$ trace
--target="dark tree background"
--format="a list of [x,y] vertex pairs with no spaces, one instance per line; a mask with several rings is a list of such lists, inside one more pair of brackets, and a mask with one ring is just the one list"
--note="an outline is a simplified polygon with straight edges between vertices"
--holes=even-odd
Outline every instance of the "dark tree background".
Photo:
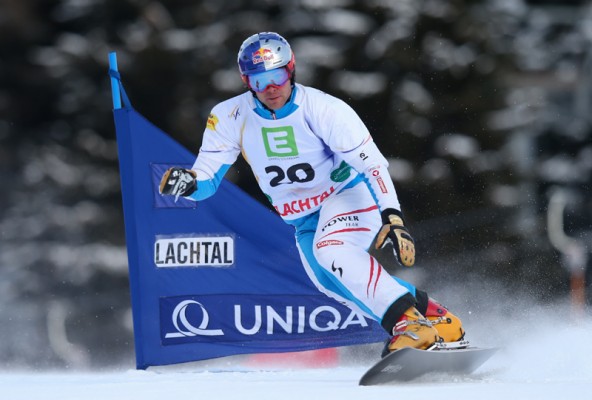
[[[195,153],[209,112],[213,104],[243,91],[236,65],[236,53],[244,38],[259,31],[278,31],[290,41],[297,58],[297,80],[343,98],[356,109],[391,162],[391,172],[418,248],[417,282],[430,290],[472,278],[500,284],[543,303],[569,297],[569,275],[564,266],[579,265],[553,247],[548,237],[546,214],[550,198],[560,192],[565,200],[565,231],[589,253],[592,215],[591,59],[592,9],[586,1],[463,0],[295,0],[233,1],[67,0],[1,0],[0,5],[0,180],[3,190],[0,199],[0,352],[3,367],[99,367],[132,362],[133,352],[124,229],[108,70],[108,52],[117,51],[123,81],[136,109]],[[226,175],[259,200],[265,202],[243,160]]]

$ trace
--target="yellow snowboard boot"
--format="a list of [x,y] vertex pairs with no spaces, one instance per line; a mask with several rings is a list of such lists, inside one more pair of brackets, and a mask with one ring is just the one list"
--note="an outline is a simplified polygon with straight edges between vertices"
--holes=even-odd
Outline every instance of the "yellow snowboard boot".
[[462,326],[461,320],[453,314],[446,308],[434,300],[429,297],[427,310],[425,316],[431,323],[433,327],[437,330],[438,334],[442,342],[453,342],[462,340],[464,338],[465,332]]
[[426,318],[420,314],[416,307],[410,307],[403,315],[395,325],[393,329],[393,336],[387,346],[389,353],[405,347],[413,347],[419,349],[426,349],[439,340],[438,332]]

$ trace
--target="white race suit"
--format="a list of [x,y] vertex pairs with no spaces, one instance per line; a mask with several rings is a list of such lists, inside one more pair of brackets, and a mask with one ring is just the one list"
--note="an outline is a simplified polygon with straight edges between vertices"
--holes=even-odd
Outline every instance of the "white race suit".
[[380,212],[389,208],[401,210],[395,189],[387,169],[388,163],[375,144],[367,128],[353,109],[344,102],[317,89],[295,84],[289,101],[281,109],[273,111],[265,108],[250,91],[217,104],[209,116],[200,151],[192,168],[197,174],[197,190],[189,197],[195,200],[205,199],[215,192],[228,168],[234,163],[241,152],[249,164],[262,191],[285,222],[294,226],[296,239],[302,262],[309,277],[320,291],[379,322],[390,334],[394,324],[405,311],[417,302],[415,286],[390,275],[367,251],[382,224]]

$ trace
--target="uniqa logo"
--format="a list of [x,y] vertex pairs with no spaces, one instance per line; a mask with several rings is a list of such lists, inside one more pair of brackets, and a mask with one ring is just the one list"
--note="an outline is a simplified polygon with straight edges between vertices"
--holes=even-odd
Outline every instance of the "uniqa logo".
[[[172,321],[177,332],[169,333],[165,334],[165,338],[192,337],[197,335],[208,336],[216,336],[225,335],[221,329],[206,329],[209,323],[209,315],[208,313],[201,303],[194,300],[184,300],[176,306],[172,314]],[[191,305],[196,305],[200,307],[202,312],[202,320],[198,327],[191,324],[187,318],[187,308]]]
[[254,335],[262,332],[269,335],[285,333],[288,334],[301,334],[305,332],[307,328],[317,332],[324,332],[347,328],[353,325],[357,325],[361,327],[369,326],[363,316],[351,310],[347,318],[343,320],[341,313],[336,309],[330,306],[320,306],[313,309],[309,312],[304,306],[285,306],[284,312],[279,312],[269,305],[264,308],[260,305],[254,305],[254,324],[249,328],[244,326],[241,317],[243,313],[241,305],[234,305],[235,322],[235,326],[238,332],[245,335]]
[[[273,307],[269,305],[254,305],[245,309],[240,303],[232,305],[234,317],[234,329],[225,332],[221,329],[208,329],[209,319],[209,314],[202,304],[192,299],[187,299],[177,304],[172,313],[172,322],[176,331],[164,334],[166,339],[202,336],[241,335],[251,336],[255,335],[296,334],[302,334],[309,330],[319,332],[323,332],[348,329],[354,326],[361,328],[367,328],[368,324],[364,316],[351,309],[345,318],[338,310],[333,307],[325,305],[311,308],[289,305],[281,307]],[[218,317],[227,313],[221,309],[216,312]],[[197,327],[198,315],[201,310],[201,321]],[[190,306],[194,311],[187,312]]]

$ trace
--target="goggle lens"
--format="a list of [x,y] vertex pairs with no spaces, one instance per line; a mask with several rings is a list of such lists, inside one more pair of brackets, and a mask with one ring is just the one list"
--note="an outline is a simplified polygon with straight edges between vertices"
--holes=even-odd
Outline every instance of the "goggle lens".
[[289,78],[289,74],[285,67],[272,70],[262,72],[248,76],[248,84],[250,88],[256,92],[260,93],[265,91],[269,86],[283,86],[287,82]]

